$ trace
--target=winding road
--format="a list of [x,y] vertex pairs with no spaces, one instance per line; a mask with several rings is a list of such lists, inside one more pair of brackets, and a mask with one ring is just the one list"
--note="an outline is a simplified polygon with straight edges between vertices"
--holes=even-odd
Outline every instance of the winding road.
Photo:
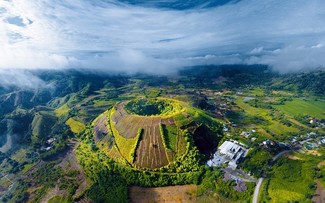
[[[258,180],[254,191],[253,200],[252,202],[254,203],[258,203],[258,198],[260,190],[260,188],[264,179],[265,178],[259,178]],[[283,155],[292,151],[293,150],[287,150],[283,151],[279,153],[272,158],[272,163]]]
[[258,202],[258,198],[261,185],[262,185],[263,179],[264,178],[259,178],[257,184],[255,188],[253,199],[253,203],[257,203]]

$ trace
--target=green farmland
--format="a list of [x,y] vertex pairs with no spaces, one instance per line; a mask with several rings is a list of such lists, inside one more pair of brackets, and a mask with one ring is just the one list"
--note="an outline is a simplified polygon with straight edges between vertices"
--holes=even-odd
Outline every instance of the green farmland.
[[317,101],[309,99],[308,100],[298,99],[297,100],[296,98],[291,101],[287,102],[283,105],[276,106],[276,108],[280,110],[293,116],[296,116],[300,114],[307,115],[321,119],[325,119],[325,101],[323,100],[317,100]]

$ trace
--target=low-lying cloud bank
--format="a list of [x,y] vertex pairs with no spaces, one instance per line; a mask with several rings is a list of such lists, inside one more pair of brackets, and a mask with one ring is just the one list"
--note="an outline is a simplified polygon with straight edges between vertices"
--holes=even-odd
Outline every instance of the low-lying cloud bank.
[[[281,72],[292,72],[302,70],[309,70],[325,66],[325,0],[288,0],[284,1],[276,0],[254,0],[226,1],[222,4],[213,6],[185,7],[178,9],[158,6],[171,1],[157,1],[161,4],[151,3],[149,7],[141,4],[125,4],[121,1],[111,0],[78,0],[64,1],[36,0],[30,1],[12,0],[0,2],[0,63],[1,75],[8,74],[7,69],[57,69],[78,68],[111,72],[124,72],[131,73],[142,72],[160,74],[172,73],[185,66],[212,64],[266,64]],[[206,5],[212,5],[207,0]]]

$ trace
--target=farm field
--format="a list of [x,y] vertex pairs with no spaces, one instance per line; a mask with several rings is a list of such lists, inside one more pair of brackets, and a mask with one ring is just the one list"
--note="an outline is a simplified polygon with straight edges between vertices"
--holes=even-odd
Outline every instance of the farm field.
[[298,129],[293,126],[287,126],[281,123],[277,120],[274,120],[270,115],[269,117],[270,112],[271,111],[267,109],[257,108],[253,107],[243,101],[243,97],[238,97],[236,100],[236,104],[242,109],[250,116],[259,117],[265,120],[265,122],[260,124],[255,124],[256,126],[257,127],[264,130],[268,130],[277,135],[282,135],[288,133],[295,133],[299,132],[299,129]]
[[68,113],[70,110],[69,106],[67,105],[69,104],[65,104],[55,110],[56,116],[59,117],[63,115]]
[[174,125],[175,122],[173,118],[162,118],[158,116],[152,117],[148,117],[142,116],[132,115],[125,111],[126,110],[122,107],[126,104],[124,102],[117,104],[115,112],[112,113],[111,117],[111,121],[114,122],[115,128],[118,130],[119,134],[125,138],[134,138],[137,134],[139,128],[144,128],[147,126],[151,126],[153,125],[157,126],[161,123],[167,125]]
[[183,202],[192,203],[196,202],[196,194],[197,186],[195,185],[185,185],[181,186],[175,186],[163,187],[147,188],[135,187],[137,186],[130,187],[130,192],[129,196],[132,203],[149,203],[153,202],[158,203],[169,202],[173,203],[174,202]]
[[291,101],[287,101],[284,105],[277,105],[276,108],[280,110],[293,116],[296,116],[300,114],[304,115],[308,115],[320,119],[325,119],[325,101],[323,100],[317,100],[317,101],[309,99],[304,100],[299,98],[295,98]]
[[74,118],[69,118],[66,122],[67,125],[70,126],[71,131],[77,134],[78,133],[82,132],[85,128],[85,126],[82,122],[72,119]]
[[169,163],[167,158],[166,151],[165,147],[163,146],[162,139],[158,125],[151,125],[153,126],[148,126],[144,128],[143,138],[141,140],[137,149],[136,148],[135,161],[135,165],[140,167],[143,168],[148,168],[153,169],[161,167],[166,165]]
[[[211,132],[218,129],[219,125],[217,121],[205,114],[201,110],[189,107],[184,103],[171,99],[167,99],[161,98],[147,101],[142,99],[125,101],[116,104],[114,107],[97,117],[92,124],[93,128],[92,132],[94,137],[94,141],[98,148],[109,157],[115,161],[138,169],[155,170],[166,166],[163,170],[171,172],[177,171],[174,167],[179,167],[178,171],[187,171],[185,167],[180,166],[180,164],[189,164],[184,153],[196,154],[197,147],[191,150],[191,145],[197,145],[200,143],[194,143],[194,138],[184,137],[194,133],[201,124],[207,124],[206,129],[212,127]],[[147,115],[139,115],[129,109],[125,109],[128,102],[132,102],[132,108],[139,109],[139,105],[148,105],[154,108],[157,103],[157,110],[162,110],[163,114]],[[205,134],[209,131],[201,131],[202,135],[196,136],[210,136]],[[217,145],[216,139],[210,145]],[[214,138],[218,139],[218,133],[216,133]],[[188,159],[196,159],[195,156]],[[166,107],[163,106],[166,101]],[[145,114],[149,112],[144,111]]]

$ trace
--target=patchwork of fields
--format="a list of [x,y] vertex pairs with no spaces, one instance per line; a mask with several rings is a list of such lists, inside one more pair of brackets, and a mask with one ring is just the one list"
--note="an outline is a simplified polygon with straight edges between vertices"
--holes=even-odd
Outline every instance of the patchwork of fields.
[[[131,164],[141,168],[146,168],[153,169],[168,165],[169,161],[173,161],[173,158],[168,159],[167,149],[164,147],[163,138],[161,134],[160,125],[162,124],[165,126],[176,127],[175,121],[172,117],[168,118],[164,118],[157,116],[150,116],[152,117],[133,115],[128,113],[124,108],[125,102],[121,102],[115,106],[111,114],[106,113],[101,115],[95,122],[93,130],[95,142],[104,138],[109,134],[107,123],[109,119],[116,142],[116,147],[106,146],[104,147],[108,149],[107,154],[110,156],[116,154],[119,150],[119,157],[121,155]],[[140,131],[142,135],[138,135]],[[106,145],[106,143],[101,144]]]

